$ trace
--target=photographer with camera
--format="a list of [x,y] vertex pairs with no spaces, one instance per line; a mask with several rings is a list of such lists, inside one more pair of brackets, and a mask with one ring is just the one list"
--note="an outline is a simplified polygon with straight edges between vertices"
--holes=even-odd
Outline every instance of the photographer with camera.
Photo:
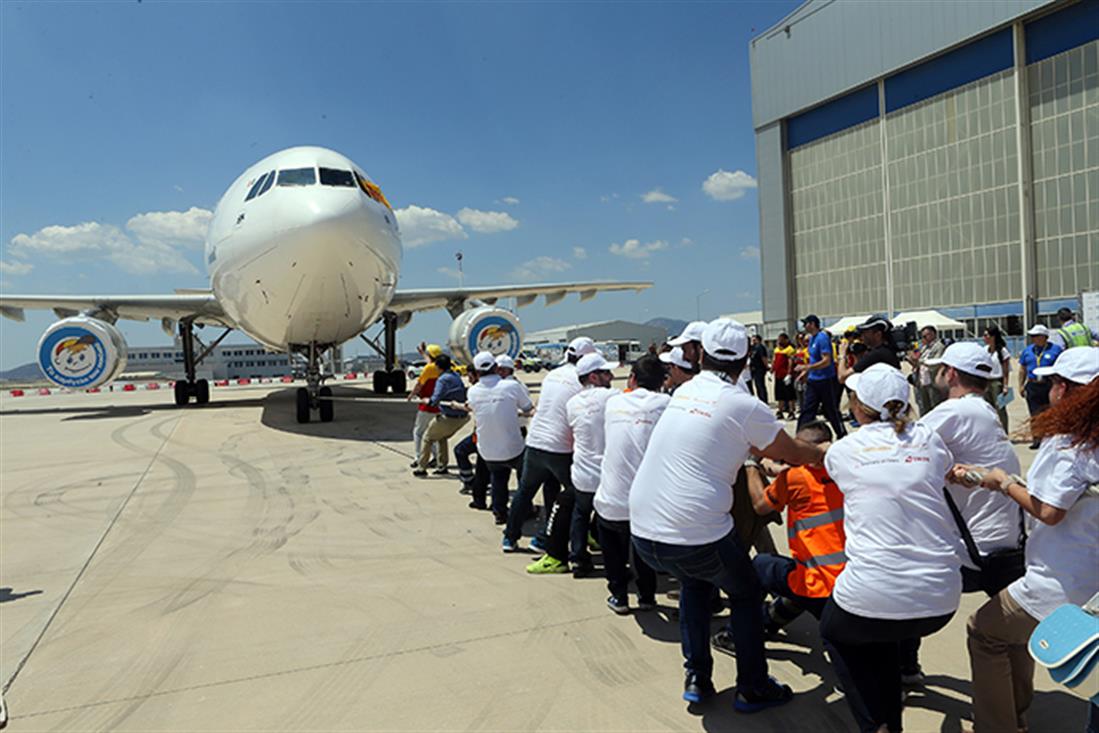
[[873,315],[856,327],[866,350],[855,362],[853,366],[848,366],[846,355],[849,348],[844,340],[839,366],[839,381],[844,384],[851,374],[862,372],[875,364],[883,363],[900,370],[900,360],[892,336],[894,326],[884,315]]

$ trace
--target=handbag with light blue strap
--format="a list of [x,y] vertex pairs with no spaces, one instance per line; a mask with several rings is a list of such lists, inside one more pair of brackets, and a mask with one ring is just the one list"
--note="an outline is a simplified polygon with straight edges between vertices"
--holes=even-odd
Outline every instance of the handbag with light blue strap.
[[1048,668],[1054,681],[1068,688],[1081,697],[1090,698],[1092,703],[1099,704],[1099,592],[1082,607],[1069,604],[1058,607],[1034,629],[1028,645],[1029,652],[1038,664]]

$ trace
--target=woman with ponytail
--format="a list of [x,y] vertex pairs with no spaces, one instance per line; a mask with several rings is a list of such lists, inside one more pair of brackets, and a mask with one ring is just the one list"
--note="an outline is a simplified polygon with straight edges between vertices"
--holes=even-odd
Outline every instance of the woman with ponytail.
[[[1099,589],[1099,496],[1094,489],[1099,483],[1099,348],[1079,347],[1063,352],[1053,365],[1034,369],[1036,375],[1050,378],[1050,407],[1032,420],[1032,433],[1043,442],[1025,479],[996,468],[956,465],[950,475],[954,482],[1000,492],[1014,500],[1030,517],[1030,531],[1025,549],[1026,573],[970,616],[967,629],[972,675],[975,732],[986,733],[1026,729],[1026,715],[1032,699],[1034,663],[1025,646],[1038,623],[1063,604],[1084,605]],[[1092,704],[1088,731],[1099,730],[1099,710]]]
[[882,363],[848,377],[845,386],[852,390],[852,410],[861,428],[832,445],[824,460],[829,474],[843,493],[846,565],[823,612],[821,630],[854,717],[862,733],[895,733],[901,731],[902,696],[901,643],[933,634],[947,624],[958,608],[962,589],[958,533],[944,498],[943,479],[955,460],[936,431],[911,419],[908,382],[900,371]]

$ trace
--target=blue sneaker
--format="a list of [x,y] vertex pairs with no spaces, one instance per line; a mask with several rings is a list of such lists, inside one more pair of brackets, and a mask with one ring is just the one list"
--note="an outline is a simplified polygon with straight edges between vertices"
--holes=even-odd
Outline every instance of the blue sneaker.
[[735,696],[734,708],[738,713],[756,713],[768,708],[782,705],[791,701],[794,694],[788,685],[778,683],[773,677],[769,677],[768,681],[762,690],[756,691],[749,691],[738,688]]
[[541,541],[537,535],[531,539],[529,543],[529,547],[532,551],[543,554],[546,554],[546,548],[542,541]]
[[711,680],[702,678],[696,672],[687,672],[682,696],[685,701],[693,703],[699,703],[715,695],[716,691]]
[[513,553],[518,551],[519,547],[517,542],[513,541],[506,537],[505,536],[502,540],[501,548],[504,553]]

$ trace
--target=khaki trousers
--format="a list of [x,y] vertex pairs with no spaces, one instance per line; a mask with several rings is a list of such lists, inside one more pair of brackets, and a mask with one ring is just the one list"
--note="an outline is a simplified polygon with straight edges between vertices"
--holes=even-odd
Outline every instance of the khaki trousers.
[[419,456],[419,467],[426,470],[430,460],[433,445],[438,444],[438,455],[437,464],[440,469],[447,468],[449,455],[448,448],[448,440],[470,420],[469,416],[453,417],[447,417],[439,414],[432,420],[424,434]]
[[978,609],[968,620],[967,631],[972,678],[975,733],[1000,733],[1026,729],[1026,715],[1033,698],[1033,678],[1035,665],[1027,650],[1027,643],[1038,622],[1023,609],[1005,589]]

